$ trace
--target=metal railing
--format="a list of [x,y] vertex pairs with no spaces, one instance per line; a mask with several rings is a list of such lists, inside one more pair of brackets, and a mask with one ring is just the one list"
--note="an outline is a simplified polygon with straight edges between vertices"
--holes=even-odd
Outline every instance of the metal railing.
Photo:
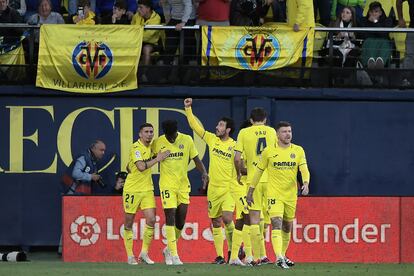
[[[338,32],[351,32],[360,34],[370,32],[379,33],[414,33],[414,29],[406,28],[334,28],[316,27],[315,32],[323,35],[316,35],[315,39],[330,41],[329,48],[324,50],[329,53],[323,57],[318,50],[314,51],[312,67],[288,67],[275,70],[263,71],[246,71],[227,67],[211,66],[200,66],[200,59],[201,39],[200,34],[201,26],[185,26],[179,36],[179,51],[174,55],[172,64],[166,64],[162,61],[167,57],[161,50],[152,59],[153,63],[149,66],[139,65],[139,72],[140,85],[190,85],[253,86],[300,87],[352,87],[356,88],[367,87],[390,88],[414,88],[414,79],[408,78],[409,83],[404,83],[400,80],[406,75],[414,75],[414,68],[402,68],[399,50],[394,47],[389,66],[379,69],[334,66],[334,61],[339,57],[334,55],[333,47],[334,34]],[[26,61],[25,65],[18,65],[0,64],[0,84],[34,84],[37,66],[37,49],[35,41],[35,32],[39,29],[40,25],[14,24],[1,24],[0,28],[11,28],[25,31],[27,36],[23,43]],[[185,45],[185,34],[190,31],[196,32],[196,44],[190,47],[196,47],[196,56],[191,56],[186,55],[189,45]],[[24,77],[17,79],[6,72],[16,68],[24,68]],[[145,26],[145,30],[174,30],[175,26],[164,26]],[[382,82],[372,82],[361,83],[361,76],[370,79],[374,75],[382,77]],[[146,78],[142,78],[145,72]]]

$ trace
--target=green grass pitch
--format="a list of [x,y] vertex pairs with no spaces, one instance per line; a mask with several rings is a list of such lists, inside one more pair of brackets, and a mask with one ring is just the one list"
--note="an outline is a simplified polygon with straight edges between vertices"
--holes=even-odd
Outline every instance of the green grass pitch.
[[186,264],[182,266],[167,266],[163,264],[149,265],[142,264],[133,266],[122,263],[65,263],[53,254],[47,253],[37,253],[35,254],[29,254],[29,262],[14,263],[10,262],[0,262],[0,276],[41,275],[87,276],[96,275],[112,275],[116,276],[129,275],[146,275],[157,276],[178,275],[182,276],[187,275],[214,275],[218,276],[225,275],[233,276],[244,275],[279,275],[283,274],[296,275],[393,275],[414,275],[414,264],[326,264],[314,263],[298,264],[290,270],[282,270],[272,265],[267,265],[256,267],[236,267],[225,265],[199,264]]

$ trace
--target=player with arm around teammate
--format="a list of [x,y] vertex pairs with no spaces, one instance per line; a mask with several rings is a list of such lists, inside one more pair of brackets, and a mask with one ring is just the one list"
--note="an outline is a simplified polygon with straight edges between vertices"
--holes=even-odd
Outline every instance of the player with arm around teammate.
[[132,227],[136,213],[140,208],[143,212],[146,222],[141,252],[139,256],[139,261],[148,264],[155,264],[148,256],[148,252],[154,233],[155,213],[156,207],[154,195],[154,188],[151,175],[151,167],[159,162],[163,161],[169,154],[168,150],[158,153],[155,158],[151,148],[151,144],[154,134],[154,128],[150,123],[145,123],[140,126],[139,133],[139,138],[132,146],[130,153],[130,159],[127,168],[129,173],[124,184],[123,195],[123,203],[125,214],[124,243],[128,258],[128,264],[136,265],[138,263],[133,254],[133,234]]
[[276,266],[286,269],[293,265],[293,262],[286,258],[286,251],[288,247],[293,223],[295,216],[297,200],[297,181],[298,171],[301,171],[303,185],[301,189],[302,195],[307,195],[309,191],[310,174],[307,165],[305,153],[302,147],[291,143],[292,137],[292,129],[290,123],[286,122],[279,122],[276,128],[278,140],[276,146],[269,146],[263,151],[261,160],[258,164],[247,195],[247,200],[249,204],[253,204],[255,187],[259,182],[264,170],[268,171],[268,186],[267,190],[268,210],[272,226],[272,244],[277,259]]

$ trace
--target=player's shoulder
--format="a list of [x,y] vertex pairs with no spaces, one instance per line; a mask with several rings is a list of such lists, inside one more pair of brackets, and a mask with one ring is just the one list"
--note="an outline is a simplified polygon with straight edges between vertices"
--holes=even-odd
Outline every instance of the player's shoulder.
[[178,132],[178,139],[188,142],[192,142],[193,140],[192,136],[191,136],[187,134]]
[[303,147],[299,145],[292,143],[291,144],[291,148],[296,151],[299,152],[300,152],[304,151]]

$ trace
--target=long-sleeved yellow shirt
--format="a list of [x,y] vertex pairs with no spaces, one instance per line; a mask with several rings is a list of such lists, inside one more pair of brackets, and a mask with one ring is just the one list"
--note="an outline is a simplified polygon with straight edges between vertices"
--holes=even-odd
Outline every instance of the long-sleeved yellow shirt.
[[292,26],[297,23],[300,27],[315,27],[314,9],[313,4],[313,0],[288,0],[287,3],[287,21],[288,25]]
[[[150,18],[146,20],[141,16],[137,12],[133,17],[131,23],[131,25],[138,25],[142,26],[149,25],[160,25],[161,23],[161,19],[159,15],[154,11],[153,11]],[[154,45],[158,44],[161,32],[160,30],[146,30],[144,31],[143,42],[145,43],[154,44]]]

